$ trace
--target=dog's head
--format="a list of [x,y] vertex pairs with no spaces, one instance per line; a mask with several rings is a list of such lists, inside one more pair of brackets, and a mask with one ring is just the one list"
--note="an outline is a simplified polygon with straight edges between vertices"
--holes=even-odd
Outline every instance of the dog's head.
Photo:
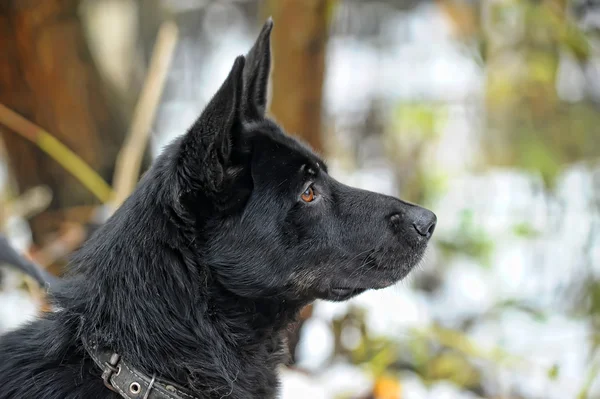
[[366,290],[387,287],[402,279],[421,259],[435,227],[436,216],[430,211],[395,198],[346,186],[329,175],[326,163],[306,146],[288,135],[274,122],[265,116],[270,65],[270,33],[273,25],[271,21],[265,24],[257,41],[248,54],[237,58],[227,78],[190,130],[171,147],[169,156],[170,168],[175,177],[168,175],[169,183],[177,186],[174,210],[190,223],[201,261],[226,289],[246,298],[277,296],[292,300],[310,300],[314,299],[343,300]]

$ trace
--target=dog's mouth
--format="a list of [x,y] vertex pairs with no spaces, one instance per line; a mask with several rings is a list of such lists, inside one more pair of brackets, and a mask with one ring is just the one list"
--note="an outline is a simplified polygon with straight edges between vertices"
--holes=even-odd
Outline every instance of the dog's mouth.
[[328,297],[332,300],[343,301],[360,294],[367,290],[367,288],[362,288],[340,287],[334,287],[329,289],[329,293]]
[[317,290],[317,297],[321,299],[332,301],[344,301],[370,290],[380,290],[394,285],[408,275],[420,261],[423,251],[420,251],[407,259],[401,259],[405,262],[400,263],[398,257],[393,253],[383,251],[385,256],[381,256],[381,251],[372,250],[364,259],[359,260],[361,265],[367,266],[355,269],[346,275],[340,273],[333,276],[331,280],[327,281],[321,281],[322,285]]
[[375,284],[369,287],[333,287],[329,288],[327,298],[330,300],[339,301],[343,301],[353,297],[362,293],[368,290],[376,290],[386,288],[396,283],[394,282],[396,281],[389,280],[381,282],[380,284]]

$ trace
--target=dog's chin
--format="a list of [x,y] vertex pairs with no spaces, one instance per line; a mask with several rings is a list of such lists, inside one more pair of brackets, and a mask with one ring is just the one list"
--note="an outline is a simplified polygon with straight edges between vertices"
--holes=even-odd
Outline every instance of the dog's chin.
[[317,296],[319,299],[338,302],[347,300],[369,290],[377,290],[389,287],[397,283],[403,279],[411,272],[421,259],[422,254],[419,254],[413,261],[403,266],[391,269],[379,266],[369,269],[373,272],[368,276],[361,274],[351,279],[345,278],[340,276],[333,281],[330,281],[328,285],[318,290]]
[[338,302],[339,301],[343,301],[347,300],[364,292],[369,289],[365,288],[359,288],[339,287],[335,287],[329,289],[321,299]]
[[324,300],[337,302],[341,301],[345,301],[362,293],[369,290],[377,290],[381,289],[386,288],[395,284],[398,280],[385,280],[380,282],[374,283],[366,287],[355,287],[333,286],[320,293],[319,298]]

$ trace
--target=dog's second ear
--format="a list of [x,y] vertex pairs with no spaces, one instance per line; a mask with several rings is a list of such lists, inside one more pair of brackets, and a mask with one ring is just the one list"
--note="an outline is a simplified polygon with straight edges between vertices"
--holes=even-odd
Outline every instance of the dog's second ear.
[[194,124],[182,139],[178,160],[178,172],[183,181],[184,191],[199,190],[210,196],[219,192],[226,178],[232,142],[236,133],[236,129],[240,129],[242,116],[243,72],[245,61],[244,56],[238,56],[228,76],[220,88],[210,101]]
[[246,62],[244,70],[244,101],[243,105],[244,113],[244,117],[248,120],[256,120],[264,117],[267,106],[268,84],[271,65],[271,56],[270,37],[273,26],[273,20],[269,18],[263,27],[256,41],[246,57]]

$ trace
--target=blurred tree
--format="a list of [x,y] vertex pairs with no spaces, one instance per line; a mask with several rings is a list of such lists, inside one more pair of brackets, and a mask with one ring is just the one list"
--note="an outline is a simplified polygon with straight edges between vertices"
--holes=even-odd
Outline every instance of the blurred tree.
[[[79,0],[3,1],[0,5],[0,52],[3,58],[0,64],[0,102],[48,131],[81,157],[108,182],[112,178],[115,160],[127,128],[126,119],[112,100],[90,55],[81,21],[78,15]],[[68,208],[98,204],[96,198],[51,158],[23,138],[4,129],[1,134],[7,149],[10,169],[21,192],[38,185],[48,185],[53,193],[53,201],[47,211],[31,219],[30,223],[35,243],[42,244],[49,233],[56,232],[65,220],[74,218],[76,222],[86,222],[89,218],[92,207],[83,207],[84,212],[66,212]]]
[[544,2],[512,1],[484,2],[483,29],[487,78],[486,103],[489,133],[485,135],[490,162],[502,165],[512,165],[539,173],[547,185],[551,185],[564,165],[593,157],[600,153],[595,126],[600,122],[595,106],[589,102],[567,103],[560,98],[557,88],[561,55],[566,54],[580,64],[590,57],[590,45],[588,37],[568,16],[566,0],[553,0]]
[[322,127],[322,99],[325,65],[325,50],[328,34],[328,30],[333,4],[333,0],[270,0],[266,11],[273,17],[276,27],[273,31],[272,43],[274,56],[272,77],[273,88],[270,112],[275,118],[288,132],[300,136],[319,152],[323,152]]
[[468,3],[452,0],[436,0],[451,23],[456,37],[475,47],[478,60],[486,65],[486,120],[488,129],[483,136],[486,164],[517,167],[540,174],[547,186],[551,186],[564,165],[586,159],[592,159],[600,153],[595,126],[600,122],[596,104],[588,99],[570,103],[560,97],[558,88],[560,82],[559,72],[567,57],[585,71],[592,57],[592,33],[580,27],[569,12],[569,3],[564,0],[553,0],[541,2],[499,0]]

